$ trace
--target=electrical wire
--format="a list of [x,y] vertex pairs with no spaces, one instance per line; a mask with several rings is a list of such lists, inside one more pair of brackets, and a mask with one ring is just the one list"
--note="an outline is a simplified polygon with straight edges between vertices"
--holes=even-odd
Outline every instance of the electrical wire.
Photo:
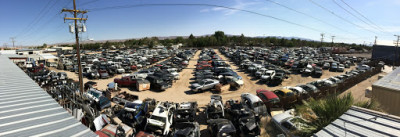
[[382,32],[385,33],[386,33],[386,32],[379,30],[380,29],[376,27],[367,22],[355,15],[345,8],[338,3],[337,4],[336,0],[332,0],[336,5],[345,11],[349,14],[351,15],[357,19],[363,22],[369,26],[370,27],[377,30]]
[[346,19],[338,15],[332,11],[321,5],[317,3],[312,0],[309,0],[310,2],[319,7],[330,13],[338,18],[342,19],[344,21],[357,27],[370,32],[376,34],[378,33],[372,31],[368,29],[366,29]]
[[36,26],[36,24],[40,22],[47,13],[49,13],[49,12],[52,8],[53,7],[60,1],[55,1],[55,3],[54,3],[48,8],[47,9],[44,14],[42,14],[34,24],[35,25],[32,25],[32,27],[29,28],[24,34],[24,35],[19,36],[21,37],[25,37],[27,33],[29,33],[31,29],[35,27],[34,26]]
[[141,7],[160,6],[202,6],[211,7],[215,7],[233,10],[245,12],[261,16],[277,20],[279,21],[288,23],[293,25],[298,26],[314,31],[319,32],[323,32],[323,31],[307,26],[293,22],[276,17],[260,13],[248,10],[230,7],[212,4],[136,4],[132,5],[116,6],[114,6],[107,7],[88,9],[88,11],[94,12],[95,11],[101,11],[105,10],[120,9],[126,8]]
[[38,15],[37,13],[37,15],[24,29],[15,36],[15,37],[19,37],[24,32],[30,28],[31,28],[31,27],[33,24],[44,11],[49,6],[52,1],[53,0],[49,0],[47,4],[46,3],[45,7],[43,7],[40,11]]
[[347,33],[353,34],[354,36],[358,36],[355,33],[351,32],[336,26],[327,22],[323,20],[313,16],[297,10],[284,5],[279,3],[272,0],[265,0],[267,1],[275,4],[290,10],[300,14],[304,15],[313,19],[320,22],[330,26],[337,29]]
[[388,31],[386,31],[377,25],[365,16],[358,11],[348,4],[343,0],[340,1],[343,3],[351,9],[362,17],[369,22],[381,30],[386,32]]

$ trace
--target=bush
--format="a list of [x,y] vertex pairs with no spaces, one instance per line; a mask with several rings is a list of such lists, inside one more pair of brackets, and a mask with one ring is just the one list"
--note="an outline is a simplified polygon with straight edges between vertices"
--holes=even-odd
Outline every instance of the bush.
[[320,130],[338,118],[350,108],[353,104],[354,99],[350,93],[349,93],[344,96],[340,97],[335,95],[330,96],[324,99],[318,100],[313,100],[313,99],[307,102],[304,102],[304,104],[300,106],[296,106],[296,112],[300,115],[306,120],[304,121],[298,121],[301,123],[305,125],[301,130],[296,133],[297,135],[302,136],[311,136],[316,132]]

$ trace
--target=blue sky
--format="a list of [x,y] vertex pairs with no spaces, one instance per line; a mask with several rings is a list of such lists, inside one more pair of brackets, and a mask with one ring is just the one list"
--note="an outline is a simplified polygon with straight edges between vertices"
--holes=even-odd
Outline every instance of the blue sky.
[[[219,29],[227,34],[251,36],[270,36],[301,37],[320,41],[320,33],[325,33],[325,41],[331,41],[331,36],[336,36],[334,41],[339,42],[369,44],[374,41],[374,37],[378,35],[378,44],[393,45],[394,34],[400,34],[400,21],[398,13],[400,13],[400,0],[268,0],[167,0],[77,0],[78,9],[88,9],[87,32],[82,34],[83,39],[89,38],[98,40],[136,38],[156,36],[189,36],[192,32],[194,36],[210,34]],[[64,23],[63,16],[73,16],[67,13],[60,13],[62,8],[72,8],[72,0],[12,0],[8,1],[2,0],[0,7],[0,31],[0,46],[7,45],[12,45],[10,37],[16,37],[16,45],[40,45],[44,43],[74,42],[74,35],[68,32],[68,25],[71,21]],[[109,9],[105,10],[94,10],[98,8],[138,4],[210,4],[246,10],[262,14],[258,15],[245,12],[217,7],[203,6],[153,6]],[[312,3],[312,1],[333,12],[333,14]],[[345,3],[366,17],[369,21],[348,7]],[[348,13],[337,5],[338,4],[353,14],[358,17],[357,18]],[[296,12],[280,6],[280,4],[298,11]],[[261,15],[272,16],[267,17]]]

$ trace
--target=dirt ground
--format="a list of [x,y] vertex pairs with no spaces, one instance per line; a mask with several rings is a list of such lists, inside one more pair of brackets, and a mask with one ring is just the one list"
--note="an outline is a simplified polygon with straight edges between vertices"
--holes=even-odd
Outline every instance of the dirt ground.
[[357,57],[371,58],[372,54],[373,53],[353,53],[351,54],[340,54],[342,55],[350,57],[354,56]]
[[371,77],[355,85],[339,95],[342,96],[348,93],[351,93],[353,97],[355,102],[366,101],[370,99],[370,98],[365,97],[365,92],[367,87],[371,87],[373,83],[377,81],[379,76],[381,75],[384,76],[392,71],[392,67],[386,66],[385,65],[385,69],[382,72]]

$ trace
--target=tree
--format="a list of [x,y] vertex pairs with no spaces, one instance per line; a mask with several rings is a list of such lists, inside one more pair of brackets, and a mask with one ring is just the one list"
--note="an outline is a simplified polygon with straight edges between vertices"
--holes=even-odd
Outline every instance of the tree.
[[191,40],[195,39],[195,38],[192,33],[191,35],[190,33],[189,40]]

